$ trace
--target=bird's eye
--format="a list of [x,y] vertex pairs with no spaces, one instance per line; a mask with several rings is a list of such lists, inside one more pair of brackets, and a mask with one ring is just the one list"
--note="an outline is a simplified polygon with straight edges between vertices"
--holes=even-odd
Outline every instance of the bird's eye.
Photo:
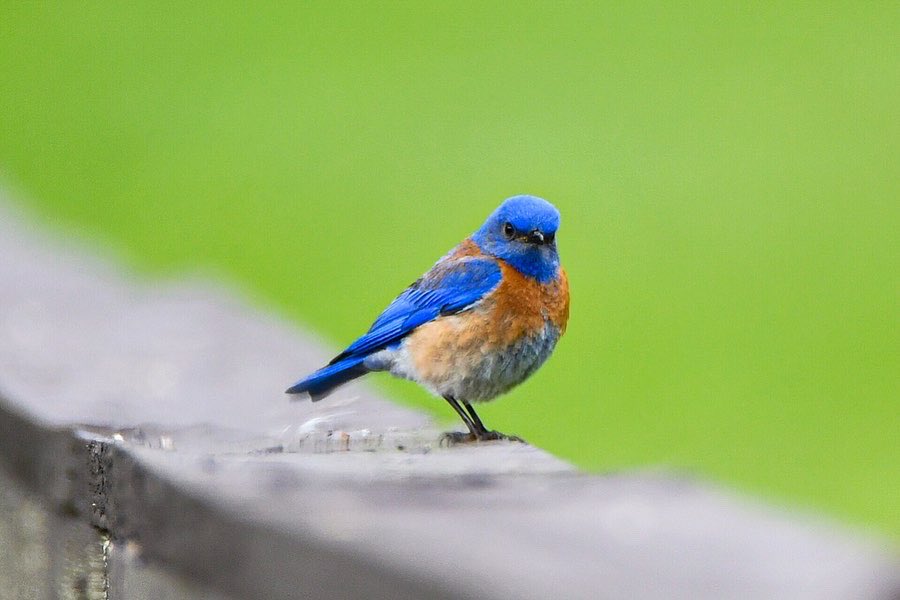
[[508,239],[512,239],[515,233],[515,227],[510,223],[508,222],[503,225],[503,232],[504,236]]

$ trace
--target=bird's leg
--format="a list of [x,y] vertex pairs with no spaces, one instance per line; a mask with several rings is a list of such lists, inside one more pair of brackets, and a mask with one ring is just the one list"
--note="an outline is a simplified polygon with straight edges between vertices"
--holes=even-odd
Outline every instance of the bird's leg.
[[506,435],[496,431],[488,430],[485,426],[469,402],[463,400],[462,402],[471,419],[474,429],[470,428],[471,433],[480,441],[499,440],[507,440],[525,443],[523,439],[517,436]]
[[487,433],[488,431],[470,403],[466,401],[463,401],[463,404],[475,428],[476,429],[472,432],[477,435]]
[[[460,406],[457,400],[451,396],[444,396],[444,398],[462,419],[469,430],[468,434],[460,432],[448,432],[443,435],[443,441],[446,441],[448,445],[468,441],[472,441],[479,439],[478,434],[479,431],[474,424],[471,418]],[[480,428],[483,429],[483,424]]]

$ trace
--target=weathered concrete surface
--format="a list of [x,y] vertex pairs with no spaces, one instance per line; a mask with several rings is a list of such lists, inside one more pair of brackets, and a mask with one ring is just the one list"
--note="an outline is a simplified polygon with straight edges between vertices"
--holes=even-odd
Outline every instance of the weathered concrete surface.
[[[31,231],[29,222],[0,205],[0,467],[57,513],[108,535],[107,579],[110,597],[207,597],[576,598],[887,598],[900,596],[900,564],[893,548],[817,518],[786,513],[683,476],[651,471],[589,477],[536,448],[504,443],[442,449],[434,425],[424,415],[389,404],[361,385],[350,386],[322,403],[288,403],[281,392],[286,383],[330,354],[280,321],[255,313],[212,286],[187,283],[144,283],[128,279],[112,267]],[[6,554],[0,569],[17,562]]]
[[40,499],[24,490],[0,468],[0,592],[0,598],[12,600],[42,600],[51,599],[106,600],[110,598],[128,598],[162,600],[230,600],[227,596],[194,584],[143,560],[133,542],[111,540],[106,533],[82,520],[50,510]]

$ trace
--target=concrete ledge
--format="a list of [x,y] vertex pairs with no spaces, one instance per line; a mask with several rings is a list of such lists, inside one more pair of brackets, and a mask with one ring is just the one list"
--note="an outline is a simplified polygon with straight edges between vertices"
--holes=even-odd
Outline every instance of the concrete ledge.
[[32,231],[28,222],[0,204],[0,470],[63,521],[94,526],[78,534],[101,537],[78,548],[94,547],[108,597],[294,598],[298,597],[391,598],[890,598],[900,597],[900,563],[894,548],[818,518],[778,510],[683,475],[653,471],[597,476],[583,474],[539,449],[508,442],[442,449],[438,430],[426,416],[388,403],[363,386],[351,386],[323,403],[288,403],[280,392],[286,381],[328,357],[328,352],[279,321],[253,312],[221,291],[191,282],[149,285],[131,280],[89,255]]

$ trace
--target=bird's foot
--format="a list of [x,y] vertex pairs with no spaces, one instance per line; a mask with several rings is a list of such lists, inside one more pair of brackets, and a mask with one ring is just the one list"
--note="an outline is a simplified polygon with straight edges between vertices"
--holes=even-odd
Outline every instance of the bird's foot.
[[478,441],[484,441],[503,440],[517,442],[525,444],[525,440],[518,436],[513,435],[509,435],[496,431],[486,430],[477,435],[476,433]]
[[455,445],[477,441],[477,438],[472,433],[453,431],[443,433],[440,439],[440,445],[448,447]]
[[500,440],[513,441],[513,442],[526,443],[520,436],[508,435],[495,431],[485,430],[477,433],[469,432],[446,432],[441,437],[441,445],[447,447],[459,444]]

